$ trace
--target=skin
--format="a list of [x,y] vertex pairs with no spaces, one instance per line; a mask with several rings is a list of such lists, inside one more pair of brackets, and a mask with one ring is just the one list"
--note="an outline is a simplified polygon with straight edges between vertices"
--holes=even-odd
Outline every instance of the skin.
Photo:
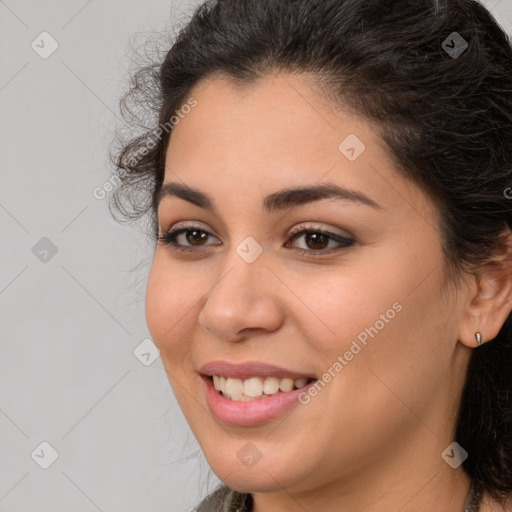
[[[198,85],[191,94],[199,104],[174,128],[167,154],[164,183],[185,183],[210,195],[218,208],[218,215],[176,197],[165,198],[157,211],[161,233],[190,221],[212,235],[195,247],[183,234],[177,240],[196,252],[178,253],[161,244],[156,248],[147,286],[146,321],[182,411],[216,475],[236,490],[253,493],[255,512],[301,511],[409,512],[461,510],[471,483],[461,467],[453,470],[440,455],[454,440],[455,417],[470,356],[476,344],[475,332],[481,331],[484,341],[495,337],[511,310],[511,270],[487,270],[478,278],[465,274],[457,286],[450,281],[443,261],[437,209],[421,190],[400,175],[371,124],[346,110],[333,108],[304,78],[281,73],[270,75],[249,86],[237,87],[229,79],[218,76]],[[356,336],[377,321],[396,301],[403,307],[308,405],[297,404],[289,413],[259,426],[244,427],[223,425],[210,414],[198,371],[205,362],[221,359],[233,362],[257,360],[320,377],[351,345]],[[328,182],[363,192],[382,206],[380,210],[355,202],[325,199],[276,213],[267,213],[262,206],[263,197],[283,188]],[[353,247],[341,248],[334,240],[317,248],[303,235],[290,242],[289,232],[303,222],[313,227],[356,239]],[[356,134],[367,148],[354,162],[349,161],[337,148],[348,134]],[[236,253],[236,247],[249,235],[261,245],[263,253],[250,265]],[[262,454],[261,459],[249,469],[238,459],[237,452],[250,440]],[[498,510],[489,501],[482,511]]]

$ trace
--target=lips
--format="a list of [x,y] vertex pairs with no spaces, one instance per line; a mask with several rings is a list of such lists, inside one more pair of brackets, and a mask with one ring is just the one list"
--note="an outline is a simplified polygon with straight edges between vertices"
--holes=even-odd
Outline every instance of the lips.
[[[235,364],[227,361],[212,361],[202,366],[200,372],[204,387],[208,407],[216,419],[226,424],[241,426],[248,426],[262,424],[272,420],[283,414],[298,403],[299,394],[306,392],[309,387],[315,383],[317,379],[313,374],[298,371],[261,362],[253,361]],[[258,397],[234,396],[224,397],[222,391],[216,388],[214,381],[214,375],[218,385],[220,376],[226,381],[235,381],[236,386],[247,379],[253,379],[265,381],[284,381],[293,384],[284,391],[280,390],[270,395],[264,394]],[[299,389],[294,389],[293,383],[302,380],[302,384],[306,381],[305,385]]]
[[295,406],[299,403],[299,395],[307,391],[316,381],[313,381],[302,388],[293,390],[288,392],[279,392],[265,398],[256,399],[251,401],[235,401],[225,397],[215,388],[212,378],[203,375],[201,377],[208,407],[210,411],[217,420],[228,425],[243,427],[259,425],[264,424],[277,418]]

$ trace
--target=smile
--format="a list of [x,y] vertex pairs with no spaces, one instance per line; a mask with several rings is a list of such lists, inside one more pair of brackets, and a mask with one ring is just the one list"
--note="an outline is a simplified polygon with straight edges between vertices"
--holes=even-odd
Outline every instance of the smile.
[[264,399],[276,394],[289,392],[295,389],[300,389],[315,379],[301,378],[297,379],[287,378],[279,378],[270,376],[262,377],[257,376],[244,379],[213,375],[211,378],[213,382],[215,389],[221,393],[223,397],[233,401],[250,401]]

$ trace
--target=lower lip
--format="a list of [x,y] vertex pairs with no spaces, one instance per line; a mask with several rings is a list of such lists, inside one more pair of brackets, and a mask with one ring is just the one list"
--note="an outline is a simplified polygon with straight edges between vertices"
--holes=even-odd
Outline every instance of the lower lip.
[[216,418],[222,422],[227,424],[241,426],[249,426],[267,422],[279,416],[294,406],[298,401],[299,395],[305,391],[317,381],[313,381],[302,388],[287,392],[279,392],[269,397],[250,401],[234,401],[226,398],[219,393],[215,388],[212,379],[201,375],[201,377],[206,387],[206,396],[209,409]]

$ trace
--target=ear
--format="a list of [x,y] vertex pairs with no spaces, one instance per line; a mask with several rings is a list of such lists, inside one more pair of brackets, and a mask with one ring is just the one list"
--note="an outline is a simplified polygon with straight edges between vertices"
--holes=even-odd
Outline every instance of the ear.
[[472,281],[459,332],[459,341],[465,345],[473,348],[477,346],[476,333],[481,333],[483,343],[493,340],[498,334],[512,310],[512,233],[507,228],[503,233],[504,243],[499,245],[489,261],[482,266]]

